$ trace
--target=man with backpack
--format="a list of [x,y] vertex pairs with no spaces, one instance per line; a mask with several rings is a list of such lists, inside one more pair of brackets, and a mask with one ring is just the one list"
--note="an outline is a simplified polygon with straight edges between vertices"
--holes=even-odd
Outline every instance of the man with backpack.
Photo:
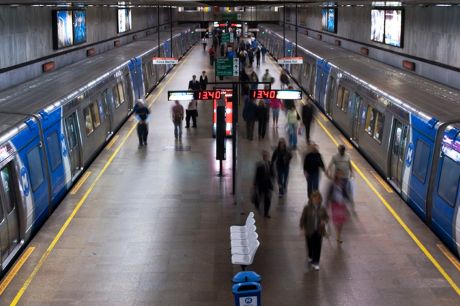
[[138,99],[138,100],[133,110],[135,115],[138,120],[137,130],[139,141],[139,147],[146,146],[147,144],[148,128],[147,119],[150,114],[150,112],[141,99]]
[[176,100],[174,105],[171,110],[172,122],[173,120],[174,128],[174,133],[175,139],[181,141],[182,135],[182,122],[184,118],[184,109],[180,102]]

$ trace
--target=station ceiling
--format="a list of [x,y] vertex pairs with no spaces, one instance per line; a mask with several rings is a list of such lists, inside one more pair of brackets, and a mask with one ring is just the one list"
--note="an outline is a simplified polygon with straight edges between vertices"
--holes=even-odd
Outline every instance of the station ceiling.
[[[190,7],[203,6],[252,6],[259,5],[263,6],[272,5],[295,4],[305,6],[318,6],[337,3],[340,5],[362,5],[371,6],[377,3],[385,3],[385,1],[353,0],[339,0],[331,2],[312,0],[290,0],[286,1],[274,0],[234,0],[230,1],[226,0],[212,0],[198,1],[176,0],[169,1],[167,0],[135,0],[127,1],[103,0],[18,0],[0,0],[0,5],[7,5],[11,6],[22,5],[51,5],[62,6],[67,5],[71,6],[84,5],[94,5],[101,6],[106,5],[115,6],[119,5],[148,6],[154,6],[158,5],[169,6],[186,6]],[[404,1],[398,1],[402,6],[411,5],[431,5],[454,4],[460,4],[460,0],[443,0],[439,1],[429,0],[406,0]],[[390,2],[395,4],[395,1]]]

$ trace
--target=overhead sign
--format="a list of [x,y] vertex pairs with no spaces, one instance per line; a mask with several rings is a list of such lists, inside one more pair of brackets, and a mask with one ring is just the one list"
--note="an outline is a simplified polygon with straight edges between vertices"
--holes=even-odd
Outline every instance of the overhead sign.
[[222,43],[230,43],[231,41],[231,33],[222,33],[221,40]]
[[238,76],[239,74],[239,59],[237,58],[219,58],[217,59],[216,60],[216,76]]
[[259,29],[257,28],[248,28],[248,30],[246,31],[251,32],[259,32]]
[[193,91],[168,91],[168,101],[190,101],[194,99],[195,92]]
[[153,58],[152,59],[152,63],[155,65],[173,65],[178,64],[178,59],[174,58],[159,57],[155,57]]
[[222,95],[222,91],[220,90],[204,90],[198,92],[198,100],[217,100],[221,99]]
[[302,91],[300,90],[264,90],[259,89],[255,90],[250,90],[250,97],[253,99],[275,99],[275,98],[283,100],[297,100],[302,99]]
[[206,32],[209,30],[205,28],[198,28],[194,30],[197,32]]
[[285,57],[283,58],[279,58],[278,61],[279,64],[303,64],[303,57]]

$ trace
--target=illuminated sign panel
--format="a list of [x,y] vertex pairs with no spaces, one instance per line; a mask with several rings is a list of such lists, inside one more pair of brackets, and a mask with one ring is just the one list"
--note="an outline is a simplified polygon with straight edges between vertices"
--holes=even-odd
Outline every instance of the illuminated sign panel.
[[264,90],[259,89],[255,90],[250,90],[250,97],[253,99],[275,99],[275,98],[284,100],[286,99],[291,100],[295,100],[302,99],[302,91],[298,90]]

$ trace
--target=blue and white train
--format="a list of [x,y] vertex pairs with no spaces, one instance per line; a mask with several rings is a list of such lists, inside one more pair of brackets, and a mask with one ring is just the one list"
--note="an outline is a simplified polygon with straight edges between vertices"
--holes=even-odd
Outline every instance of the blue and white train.
[[[460,197],[459,193],[460,173],[460,91],[340,48],[299,34],[297,49],[298,55],[303,57],[303,65],[292,65],[285,68],[317,105],[351,141],[414,210],[450,248],[458,256],[460,252]],[[295,55],[294,31],[286,31],[285,51],[283,53],[283,43],[282,28],[277,25],[261,25],[258,39],[276,58]]]
[[194,31],[196,25],[184,25],[175,29],[171,42],[170,33],[161,33],[161,45],[158,51],[157,35],[143,39],[45,75],[0,93],[0,276],[26,243],[61,201],[83,171],[91,162],[131,113],[136,99],[141,98],[156,85],[172,67],[152,65],[152,57],[160,55],[169,57],[172,44],[173,57],[181,58],[199,38],[199,34]]

